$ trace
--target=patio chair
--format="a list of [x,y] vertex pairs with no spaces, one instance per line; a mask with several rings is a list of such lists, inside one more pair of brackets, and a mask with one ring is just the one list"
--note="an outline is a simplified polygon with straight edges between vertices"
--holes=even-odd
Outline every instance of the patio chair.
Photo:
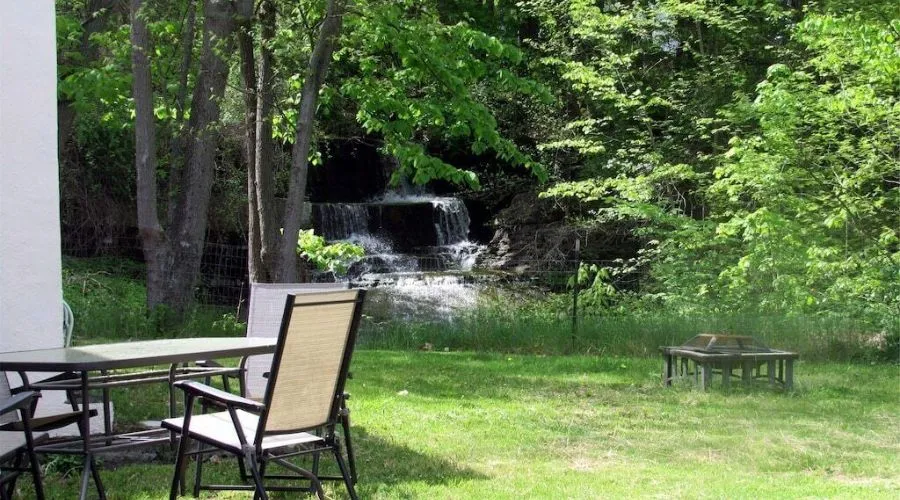
[[[30,424],[33,431],[38,432],[47,432],[63,428],[72,424],[78,424],[80,433],[83,437],[85,433],[81,426],[82,413],[77,408],[77,403],[72,403],[73,411],[57,413],[38,417],[34,416],[37,408],[37,397],[32,402],[32,406],[30,410]],[[29,391],[27,384],[14,388],[10,387],[9,380],[6,372],[0,372],[0,400],[6,400],[12,396]],[[14,414],[0,415],[0,431],[13,431],[20,432],[24,430],[24,420],[15,418]],[[49,381],[71,378],[72,374],[64,373],[42,380]],[[98,414],[97,410],[91,408],[90,413],[92,418]],[[78,401],[70,395],[69,401]],[[21,373],[19,377],[25,377]]]
[[[85,436],[85,431],[81,427],[81,413],[78,409],[78,402],[80,398],[75,391],[67,391],[67,398],[72,408],[72,412],[64,412],[36,417],[37,399],[34,399],[31,411],[31,421],[32,429],[36,432],[47,432],[57,430],[72,424],[78,424],[80,436]],[[29,390],[30,383],[25,373],[18,373],[22,385],[11,389],[7,372],[0,372],[0,399],[5,399],[12,395]],[[63,316],[62,331],[64,339],[64,347],[71,347],[74,317],[71,307],[63,299],[62,304]],[[23,421],[13,418],[15,415],[6,415],[6,418],[0,417],[0,431],[22,431]],[[71,379],[77,376],[73,373],[61,373],[39,380],[45,382]],[[90,413],[91,419],[99,414],[97,410],[91,408]]]
[[[251,287],[246,336],[251,337],[277,338],[279,334],[287,295],[292,294],[296,295],[349,289],[349,282],[337,283],[252,283]],[[239,392],[243,396],[260,402],[264,397],[272,364],[272,355],[258,355],[244,359],[242,365],[232,376],[238,377]],[[358,479],[353,443],[350,432],[350,410],[345,406],[351,395],[345,393],[342,400],[341,427],[351,478],[355,485]],[[198,455],[195,473],[195,484],[201,483],[203,457]],[[199,366],[216,367],[223,366],[212,360],[197,361]],[[225,391],[230,391],[229,376],[223,376],[222,380]],[[219,406],[210,401],[208,405],[213,408]],[[211,384],[208,378],[205,383]],[[347,376],[352,378],[352,373]]]
[[[33,478],[35,499],[44,500],[44,495],[39,462],[34,450],[35,442],[47,437],[43,434],[33,435],[31,421],[31,410],[39,393],[28,391],[0,400],[0,418],[7,419],[11,417],[15,418],[15,411],[19,411],[22,424],[22,431],[0,431],[0,463],[6,464],[12,461],[12,465],[4,466],[0,469],[0,499],[6,500],[11,499],[15,489],[15,482],[22,473],[30,472]],[[26,457],[28,462],[28,466],[22,465]]]
[[[344,389],[360,319],[365,290],[343,290],[299,295],[287,295],[276,349],[264,396],[261,402],[222,391],[197,382],[183,381],[175,384],[185,392],[185,416],[162,421],[162,426],[181,435],[170,493],[171,500],[183,490],[185,459],[188,454],[209,453],[210,448],[188,453],[190,440],[237,456],[242,485],[195,485],[195,495],[201,489],[233,489],[254,491],[258,498],[268,499],[267,490],[288,491],[314,491],[324,499],[320,480],[342,480],[353,500],[357,497],[349,469],[344,460],[336,429],[344,412]],[[289,463],[288,457],[332,452],[341,472],[340,476],[320,476],[314,464],[313,472]],[[210,400],[226,408],[223,412],[193,415],[194,400]],[[311,486],[265,485],[264,480],[298,480],[309,480]],[[278,464],[294,474],[266,474],[267,466]]]
[[[285,301],[288,294],[296,295],[349,289],[349,283],[252,283],[251,288],[246,337],[253,337],[277,338],[280,331]],[[243,387],[241,393],[244,397],[258,400],[264,397],[268,381],[267,377],[272,365],[272,355],[260,355],[247,358],[244,368]]]

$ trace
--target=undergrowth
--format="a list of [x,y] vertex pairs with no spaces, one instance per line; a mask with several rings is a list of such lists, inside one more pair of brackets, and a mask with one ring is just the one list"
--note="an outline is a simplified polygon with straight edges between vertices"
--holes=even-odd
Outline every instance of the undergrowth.
[[[837,316],[796,315],[792,316],[717,313],[686,315],[659,310],[637,310],[612,314],[598,314],[598,310],[583,306],[574,328],[571,313],[571,296],[564,294],[486,294],[472,310],[439,320],[416,320],[376,310],[375,304],[364,317],[359,342],[361,348],[384,349],[460,350],[550,354],[584,354],[638,356],[655,356],[659,346],[678,344],[699,333],[720,332],[754,336],[771,347],[799,352],[803,359],[874,362],[884,361],[897,362],[899,357],[900,332],[880,330],[862,322]],[[82,259],[66,258],[63,272],[64,296],[75,312],[75,344],[170,337],[243,335],[245,326],[230,307],[199,305],[189,312],[185,323],[175,328],[167,327],[158,316],[146,312],[143,264],[121,259]]]

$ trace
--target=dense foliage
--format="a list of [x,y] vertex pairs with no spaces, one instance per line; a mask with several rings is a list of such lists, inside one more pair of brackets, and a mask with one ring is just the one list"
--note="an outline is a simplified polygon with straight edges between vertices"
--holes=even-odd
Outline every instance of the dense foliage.
[[[641,289],[625,292],[610,288],[609,270],[586,269],[591,312],[663,307],[686,313],[725,311],[740,313],[850,315],[893,330],[900,314],[900,7],[893,1],[679,0],[584,0],[456,1],[363,0],[350,4],[317,105],[312,164],[320,164],[334,138],[372,144],[395,160],[394,179],[425,183],[442,178],[467,189],[513,182],[520,191],[537,189],[558,202],[573,221],[600,229],[627,221],[643,248],[625,267],[643,274]],[[116,0],[58,1],[60,100],[73,110],[72,141],[65,150],[64,218],[84,220],[89,200],[132,201],[131,78],[128,9]],[[184,36],[203,16],[202,1],[172,0],[157,3],[145,14],[153,43],[154,110],[159,138],[159,184],[164,193],[171,173],[179,168],[178,139],[191,112],[184,93],[197,81],[197,61],[182,57],[200,50],[200,36]],[[271,51],[273,63],[275,193],[285,194],[300,95],[326,2],[276,2],[275,32],[249,28],[258,51]],[[240,138],[245,92],[238,80],[239,55],[227,54],[232,69],[223,102],[213,210],[240,230],[245,224],[223,215],[245,200]],[[338,248],[339,260],[355,257]],[[534,178],[550,182],[535,188]]]
[[[897,241],[900,212],[900,117],[897,91],[900,84],[897,8],[885,4],[845,10],[825,3],[799,14],[781,6],[782,2],[654,2],[644,11],[633,9],[607,11],[572,1],[573,33],[582,40],[611,49],[616,56],[564,64],[564,76],[588,103],[586,116],[567,125],[580,133],[545,146],[575,148],[583,158],[593,158],[593,172],[578,172],[578,180],[558,184],[546,194],[578,201],[598,223],[621,217],[644,222],[645,252],[638,260],[648,266],[651,278],[640,298],[689,311],[724,310],[771,313],[827,312],[858,315],[895,329],[900,307],[900,255]],[[614,118],[617,111],[632,118],[623,133],[616,133],[624,120]],[[637,30],[643,30],[643,45],[632,42]],[[765,67],[766,74],[757,80],[753,73]],[[660,80],[637,77],[648,72]],[[647,70],[649,56],[657,69]],[[680,36],[676,26],[688,27]]]

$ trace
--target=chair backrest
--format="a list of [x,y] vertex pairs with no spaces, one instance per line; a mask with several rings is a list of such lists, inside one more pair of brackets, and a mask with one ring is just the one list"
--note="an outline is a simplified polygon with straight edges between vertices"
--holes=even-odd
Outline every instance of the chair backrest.
[[72,342],[72,335],[74,327],[74,315],[72,309],[64,299],[62,303],[63,311],[63,319],[62,328],[64,336],[64,347],[70,347]]
[[261,416],[257,439],[267,434],[302,431],[334,424],[337,420],[338,413],[360,321],[365,290],[347,290],[288,296],[284,307],[283,320],[264,401],[266,409]]
[[[333,290],[349,289],[349,283],[280,283],[276,284],[264,283],[252,283],[248,314],[247,337],[254,337],[277,338],[280,332],[284,311],[286,298],[290,293],[295,295]],[[245,367],[246,371],[244,378],[245,397],[260,399],[264,396],[267,383],[265,376],[271,369],[272,363],[272,355],[261,355],[248,358]]]

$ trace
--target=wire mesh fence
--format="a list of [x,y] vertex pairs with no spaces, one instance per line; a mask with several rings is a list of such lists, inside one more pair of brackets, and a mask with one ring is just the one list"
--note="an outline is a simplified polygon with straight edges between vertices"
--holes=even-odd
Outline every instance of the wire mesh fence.
[[[619,290],[634,289],[639,285],[640,274],[634,271],[624,272],[624,262],[610,260],[538,259],[509,261],[497,266],[496,262],[473,255],[464,272],[458,268],[458,259],[438,253],[396,255],[390,263],[382,256],[368,256],[378,263],[351,266],[348,275],[337,275],[327,272],[310,272],[311,281],[349,281],[353,287],[400,287],[408,290],[414,287],[429,287],[426,301],[416,305],[414,296],[412,307],[437,307],[454,302],[460,290],[486,284],[530,289],[535,292],[570,293],[576,291],[573,280],[580,266],[595,266],[618,271],[610,272],[607,282]],[[206,241],[201,256],[194,297],[201,304],[239,307],[249,297],[248,250],[247,244],[238,240]],[[140,240],[137,234],[105,235],[102,240],[63,237],[63,255],[80,258],[109,257],[143,263],[143,253]],[[492,265],[478,265],[487,261]]]

